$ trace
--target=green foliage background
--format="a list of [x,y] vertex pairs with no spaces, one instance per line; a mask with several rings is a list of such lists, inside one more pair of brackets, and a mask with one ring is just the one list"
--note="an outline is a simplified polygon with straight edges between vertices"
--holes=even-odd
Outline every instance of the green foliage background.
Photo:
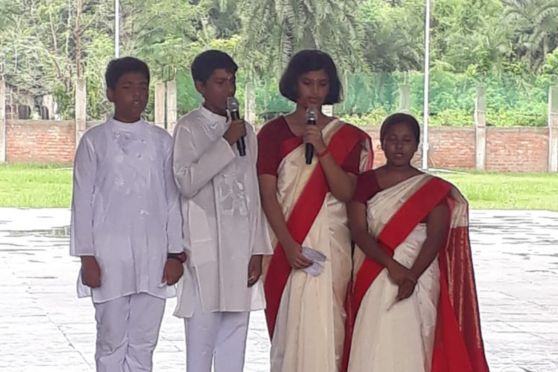
[[[261,122],[278,113],[289,111],[293,106],[278,94],[277,81],[290,56],[302,48],[319,48],[331,54],[337,63],[345,88],[345,100],[334,108],[335,112],[358,124],[377,125],[385,115],[399,109],[399,86],[409,84],[411,91],[411,112],[422,116],[424,17],[424,0],[143,0],[121,0],[121,55],[134,55],[146,60],[151,67],[154,81],[177,79],[179,115],[199,105],[199,100],[189,76],[189,66],[194,56],[205,49],[215,48],[230,52],[239,64],[238,96],[243,99],[246,84],[254,84],[256,95],[256,108]],[[558,0],[432,0],[430,112],[432,125],[472,125],[475,93],[479,85],[486,88],[488,125],[507,126],[546,126],[548,87],[558,80]],[[88,118],[99,119],[110,113],[111,108],[105,97],[104,68],[113,55],[114,15],[113,0],[0,0],[0,72],[10,85],[38,95],[50,93],[56,97],[61,118],[73,117],[75,80],[80,76],[87,80]],[[148,116],[152,115],[153,101],[147,109]]]

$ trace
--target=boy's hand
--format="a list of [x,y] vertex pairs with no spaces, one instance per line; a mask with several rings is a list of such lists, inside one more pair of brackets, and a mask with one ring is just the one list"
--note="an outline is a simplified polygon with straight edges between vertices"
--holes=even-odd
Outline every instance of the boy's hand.
[[246,128],[244,120],[240,118],[240,120],[231,121],[229,128],[226,131],[223,136],[231,145],[235,143],[242,137],[246,135]]
[[81,279],[83,283],[87,286],[91,288],[97,288],[101,286],[101,271],[97,261],[94,256],[81,256]]
[[250,259],[248,267],[248,287],[251,287],[257,282],[261,275],[262,271],[262,255],[253,255]]
[[184,270],[182,262],[178,260],[173,258],[169,258],[166,262],[164,267],[164,271],[162,280],[168,285],[172,285],[176,284],[183,274]]

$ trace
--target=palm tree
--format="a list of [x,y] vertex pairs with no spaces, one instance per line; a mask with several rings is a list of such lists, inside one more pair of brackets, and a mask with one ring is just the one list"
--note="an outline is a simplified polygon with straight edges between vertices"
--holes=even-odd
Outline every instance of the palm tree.
[[370,1],[362,5],[360,10],[366,43],[364,50],[364,55],[367,65],[374,71],[387,72],[417,70],[421,68],[421,64],[423,53],[423,38],[424,18],[414,16],[422,13],[424,9],[424,4],[410,3],[405,7],[394,4],[382,4],[376,1]]
[[515,40],[517,44],[516,48],[519,54],[527,57],[530,65],[534,70],[538,70],[543,65],[546,54],[555,49],[558,45],[558,0],[503,0],[505,6],[504,17],[509,21],[515,23],[516,31]]
[[358,0],[243,0],[239,5],[239,9],[243,23],[243,41],[242,46],[243,54],[250,62],[257,75],[261,75],[271,67],[277,72],[283,68],[296,50],[308,48],[317,48],[328,52],[342,68],[353,68],[362,61],[359,44],[362,40],[361,36],[362,32],[354,12],[357,7]]

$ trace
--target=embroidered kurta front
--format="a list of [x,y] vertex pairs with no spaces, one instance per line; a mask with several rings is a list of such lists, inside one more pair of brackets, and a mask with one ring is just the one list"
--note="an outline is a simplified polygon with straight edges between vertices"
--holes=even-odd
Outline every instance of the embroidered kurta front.
[[164,298],[174,295],[175,289],[162,284],[163,271],[167,253],[178,253],[183,251],[179,196],[172,174],[172,139],[166,131],[141,120],[134,123],[124,123],[111,119],[105,123],[90,129],[82,137],[75,156],[72,206],[70,252],[74,256],[95,256],[101,268],[101,286],[92,290],[78,279],[78,293],[80,297],[92,295],[94,302],[103,302],[133,293],[147,293],[157,297]]
[[241,157],[236,154],[236,146],[231,146],[223,137],[229,123],[225,117],[215,114],[202,106],[181,118],[177,124],[174,141],[174,173],[181,195],[182,212],[184,217],[184,234],[189,255],[186,272],[180,284],[179,298],[175,315],[182,317],[190,317],[193,310],[192,306],[194,290],[193,285],[197,284],[204,311],[245,311],[263,309],[265,305],[261,283],[257,283],[251,288],[247,288],[248,266],[251,255],[272,253],[267,227],[261,210],[256,171],[257,147],[253,128],[247,124],[247,134],[245,138],[247,147],[246,156]]

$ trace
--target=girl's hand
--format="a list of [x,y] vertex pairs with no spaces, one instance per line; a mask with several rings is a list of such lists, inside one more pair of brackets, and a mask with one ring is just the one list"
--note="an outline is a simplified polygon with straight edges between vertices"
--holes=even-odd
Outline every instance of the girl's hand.
[[310,266],[313,262],[307,258],[302,254],[302,248],[300,245],[296,245],[296,246],[288,248],[284,247],[286,256],[288,261],[292,268],[297,269],[303,269]]
[[322,132],[316,125],[306,125],[303,135],[303,139],[305,143],[309,143],[313,145],[316,152],[319,153],[325,151],[326,147],[325,143],[323,139]]
[[416,285],[417,280],[415,276],[411,270],[402,265],[398,261],[392,260],[386,267],[388,271],[388,275],[393,282],[399,286],[403,284],[406,280]]
[[400,301],[405,299],[409,297],[413,294],[416,284],[416,283],[409,280],[404,280],[399,286],[397,297],[396,296],[397,301]]

